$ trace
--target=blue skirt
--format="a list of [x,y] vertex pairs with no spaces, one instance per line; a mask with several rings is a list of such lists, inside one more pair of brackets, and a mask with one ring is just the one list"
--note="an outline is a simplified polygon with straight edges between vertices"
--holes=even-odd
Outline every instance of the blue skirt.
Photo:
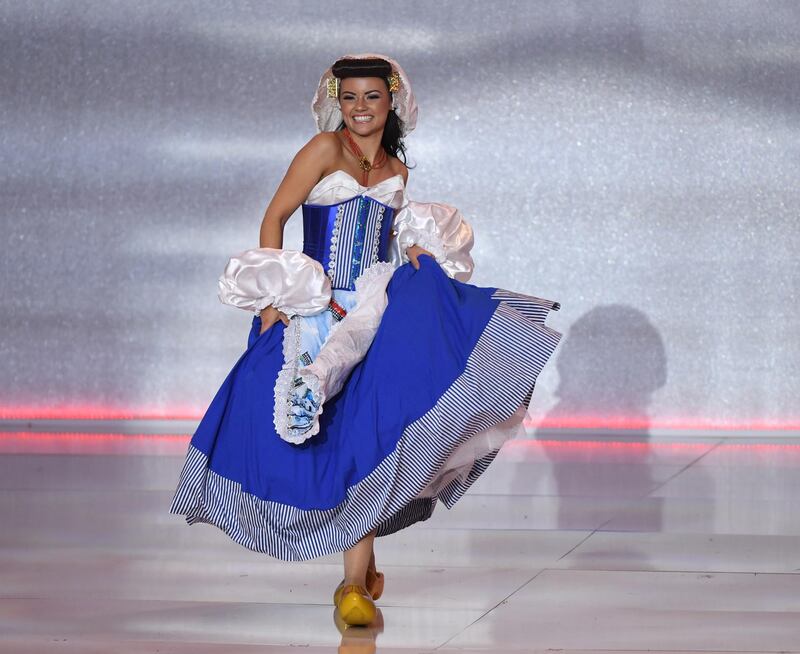
[[432,257],[421,256],[419,271],[407,263],[396,269],[387,288],[388,304],[367,355],[353,370],[339,393],[325,401],[319,433],[299,445],[284,441],[276,434],[273,422],[273,387],[283,363],[283,323],[279,322],[260,335],[261,318],[253,319],[247,348],[219,388],[191,440],[170,512],[185,515],[187,523],[212,523],[242,546],[285,560],[306,560],[348,549],[374,528],[380,537],[430,517],[439,499],[450,509],[498,454],[499,446],[483,453],[444,480],[444,469],[453,452],[512,417],[529,402],[536,378],[556,348],[562,334],[544,325],[548,311],[560,308],[557,302],[495,288],[480,287],[450,279]]

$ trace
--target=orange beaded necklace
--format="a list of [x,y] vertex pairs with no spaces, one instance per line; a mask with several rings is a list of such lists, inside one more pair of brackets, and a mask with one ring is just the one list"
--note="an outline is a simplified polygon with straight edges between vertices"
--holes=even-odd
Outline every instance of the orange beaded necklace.
[[343,127],[343,132],[350,149],[359,162],[359,165],[363,172],[363,186],[368,186],[369,172],[374,169],[382,168],[388,159],[386,151],[381,147],[376,155],[375,160],[371,163],[363,153],[353,139],[347,127]]

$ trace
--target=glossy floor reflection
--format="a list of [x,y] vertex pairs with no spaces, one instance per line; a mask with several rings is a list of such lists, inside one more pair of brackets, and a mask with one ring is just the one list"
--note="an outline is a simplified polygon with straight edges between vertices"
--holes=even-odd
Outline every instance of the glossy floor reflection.
[[451,512],[440,506],[430,520],[376,542],[377,560],[387,579],[378,623],[371,630],[342,630],[328,596],[341,578],[340,555],[303,563],[284,563],[241,548],[212,526],[192,526],[167,512],[188,441],[187,436],[151,435],[12,433],[0,433],[0,653],[206,653],[506,651],[800,651],[800,438],[753,442],[716,435],[684,440],[521,440],[509,442],[491,467]]

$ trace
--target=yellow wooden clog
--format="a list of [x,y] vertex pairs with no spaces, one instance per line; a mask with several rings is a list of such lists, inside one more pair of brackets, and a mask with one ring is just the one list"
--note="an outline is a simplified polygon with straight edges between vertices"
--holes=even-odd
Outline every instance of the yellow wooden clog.
[[[367,585],[370,594],[373,600],[378,600],[383,593],[385,580],[383,572],[376,572],[374,577],[371,578],[371,576],[368,571],[367,578]],[[344,580],[342,580],[334,591],[333,598],[333,605],[338,606],[341,593],[344,586]]]
[[361,586],[352,584],[343,587],[342,590],[340,600],[337,605],[338,610],[343,621],[347,624],[353,626],[364,626],[369,624],[376,618],[376,607],[372,598],[366,589]]

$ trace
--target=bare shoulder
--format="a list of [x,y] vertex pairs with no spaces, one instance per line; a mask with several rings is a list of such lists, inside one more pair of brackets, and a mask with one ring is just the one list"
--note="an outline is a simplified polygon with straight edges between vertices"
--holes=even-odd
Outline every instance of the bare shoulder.
[[312,137],[303,147],[300,152],[311,156],[327,158],[337,156],[341,151],[341,142],[334,132],[320,132]]
[[390,160],[392,168],[393,174],[401,174],[405,184],[408,180],[408,170],[407,166],[396,157],[390,155]]
[[305,184],[307,180],[312,180],[315,184],[337,160],[341,155],[341,144],[334,132],[321,132],[312,137],[296,154],[287,172],[294,180],[303,179],[301,184]]

